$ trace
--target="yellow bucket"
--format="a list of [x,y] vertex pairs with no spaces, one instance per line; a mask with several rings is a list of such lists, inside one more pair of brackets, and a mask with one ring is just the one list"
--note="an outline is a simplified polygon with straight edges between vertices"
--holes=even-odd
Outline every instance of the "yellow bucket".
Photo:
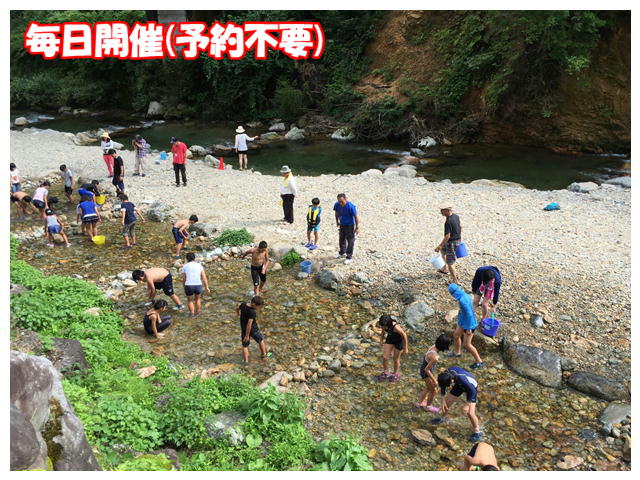
[[93,243],[97,245],[104,245],[105,243],[106,237],[102,235],[97,235],[92,238]]
[[96,204],[101,205],[103,205],[106,201],[106,195],[104,194],[101,195],[97,196],[96,195],[95,200]]

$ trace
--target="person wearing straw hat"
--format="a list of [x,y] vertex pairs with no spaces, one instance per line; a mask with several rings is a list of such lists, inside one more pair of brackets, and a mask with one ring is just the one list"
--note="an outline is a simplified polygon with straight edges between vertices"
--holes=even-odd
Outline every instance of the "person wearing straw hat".
[[259,136],[249,137],[242,126],[238,126],[236,130],[235,143],[234,148],[238,155],[239,163],[239,170],[243,170],[243,159],[244,161],[244,169],[247,169],[247,161],[248,163],[247,154],[248,148],[247,141],[252,141],[260,137]]
[[103,153],[103,159],[107,166],[108,172],[108,177],[113,177],[113,170],[114,160],[112,155],[107,152],[113,148],[113,143],[109,136],[108,132],[103,132],[101,136],[101,146]]
[[284,179],[281,187],[280,187],[282,203],[284,215],[284,221],[292,224],[294,221],[293,205],[295,196],[297,192],[297,187],[295,178],[293,176],[291,169],[285,165],[280,169],[280,173]]

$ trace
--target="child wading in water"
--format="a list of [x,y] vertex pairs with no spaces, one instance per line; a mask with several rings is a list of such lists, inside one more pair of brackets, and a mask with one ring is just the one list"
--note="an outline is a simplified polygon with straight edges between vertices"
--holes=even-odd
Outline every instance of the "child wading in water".
[[123,227],[122,231],[122,235],[125,241],[125,245],[122,247],[129,248],[133,245],[136,245],[136,236],[135,229],[137,218],[136,214],[139,215],[144,223],[145,219],[141,212],[137,209],[133,203],[129,201],[128,196],[121,193],[120,197],[122,201],[121,206],[121,210],[122,214],[121,219],[121,223]]
[[[402,328],[397,324],[390,315],[382,315],[377,323],[383,330],[379,344],[383,345],[383,372],[377,377],[380,382],[388,378],[390,382],[396,382],[400,377],[399,369],[400,367],[400,358],[402,354],[408,353],[408,339],[406,334]],[[390,356],[393,356],[394,372],[391,376],[388,370],[388,364]]]
[[460,307],[457,319],[457,325],[453,335],[454,343],[454,352],[447,355],[450,357],[460,357],[462,346],[473,356],[475,362],[471,366],[472,369],[481,368],[484,364],[477,350],[472,344],[472,340],[475,330],[478,325],[473,308],[472,301],[469,295],[460,287],[456,283],[451,283],[448,288],[449,293],[458,301]]
[[180,258],[180,253],[183,247],[187,246],[189,235],[187,232],[187,228],[191,225],[197,223],[199,219],[196,215],[191,215],[189,219],[180,220],[175,223],[172,228],[172,232],[176,245],[176,249],[175,258]]
[[249,304],[243,302],[236,308],[236,312],[240,317],[241,335],[243,358],[246,364],[249,360],[249,352],[248,348],[250,344],[250,338],[253,338],[255,342],[259,344],[262,356],[264,358],[272,356],[272,352],[267,352],[263,336],[257,324],[257,309],[261,308],[264,302],[261,296],[254,296]]
[[436,365],[439,359],[439,353],[448,350],[453,342],[451,338],[445,334],[441,334],[436,340],[435,344],[429,348],[424,357],[420,369],[420,375],[425,383],[425,388],[420,394],[419,401],[413,404],[417,408],[421,408],[431,413],[436,413],[440,410],[432,404],[437,392],[438,383],[434,374]]
[[48,209],[45,212],[46,217],[44,223],[45,232],[47,235],[49,242],[48,247],[54,247],[54,234],[60,234],[65,242],[66,248],[70,246],[68,239],[64,231],[62,223],[54,213],[52,210]]
[[[304,246],[310,250],[314,250],[317,249],[319,234],[320,218],[322,211],[322,207],[320,207],[320,200],[317,198],[313,198],[312,203],[309,207],[307,218],[307,235],[308,243]],[[311,242],[311,234],[312,230],[314,233],[314,242]]]
[[143,321],[144,329],[149,335],[153,335],[157,338],[162,338],[165,334],[159,333],[171,326],[170,315],[162,316],[160,315],[167,310],[167,302],[163,299],[158,299],[153,302],[153,307],[146,312]]
[[243,253],[240,257],[245,258],[248,254],[252,254],[251,263],[251,274],[254,287],[254,295],[259,296],[265,292],[264,286],[266,282],[266,272],[270,262],[268,250],[268,246],[266,241],[261,241],[257,248],[252,248]]

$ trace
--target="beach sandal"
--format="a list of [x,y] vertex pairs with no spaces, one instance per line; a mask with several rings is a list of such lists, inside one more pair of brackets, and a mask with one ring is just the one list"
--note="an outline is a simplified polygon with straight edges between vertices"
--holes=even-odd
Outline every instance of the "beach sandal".
[[470,368],[475,369],[482,368],[484,366],[484,362],[474,362],[470,367]]
[[431,424],[436,425],[442,424],[444,423],[448,423],[448,419],[441,417],[437,417],[431,420]]
[[432,405],[428,405],[422,409],[430,413],[438,413],[440,409]]
[[305,246],[303,247],[308,248],[313,245],[311,242],[309,242],[303,245]]
[[54,246],[54,244],[50,243],[46,245],[48,246],[46,247],[53,248]]
[[446,357],[451,358],[459,358],[463,355],[461,354],[457,354],[453,352],[450,352],[446,354]]
[[308,250],[312,251],[318,248],[318,246],[316,245],[310,245],[312,246],[308,247]]
[[389,382],[393,382],[391,383],[398,381],[400,378],[400,374],[398,373],[396,373],[389,376]]
[[266,354],[261,356],[261,358],[269,358],[273,356],[273,353],[270,351],[269,350]]
[[413,404],[413,408],[418,409],[422,409],[426,408],[426,405],[419,402],[414,402]]
[[390,377],[389,373],[385,372],[383,372],[377,376],[378,381],[382,381]]
[[482,431],[478,432],[474,432],[470,437],[470,441],[472,442],[476,442],[480,441],[483,436],[484,435]]

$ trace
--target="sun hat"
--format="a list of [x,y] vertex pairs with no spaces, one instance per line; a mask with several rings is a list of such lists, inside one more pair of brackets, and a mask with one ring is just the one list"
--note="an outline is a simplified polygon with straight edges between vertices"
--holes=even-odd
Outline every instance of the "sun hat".
[[238,126],[236,130],[235,129],[236,133],[244,133],[245,131],[243,127],[242,126]]
[[108,132],[104,132],[101,134],[101,138],[110,138],[109,134]]
[[290,173],[291,171],[291,170],[288,166],[284,165],[286,166],[282,166],[281,170],[280,168],[280,173]]

